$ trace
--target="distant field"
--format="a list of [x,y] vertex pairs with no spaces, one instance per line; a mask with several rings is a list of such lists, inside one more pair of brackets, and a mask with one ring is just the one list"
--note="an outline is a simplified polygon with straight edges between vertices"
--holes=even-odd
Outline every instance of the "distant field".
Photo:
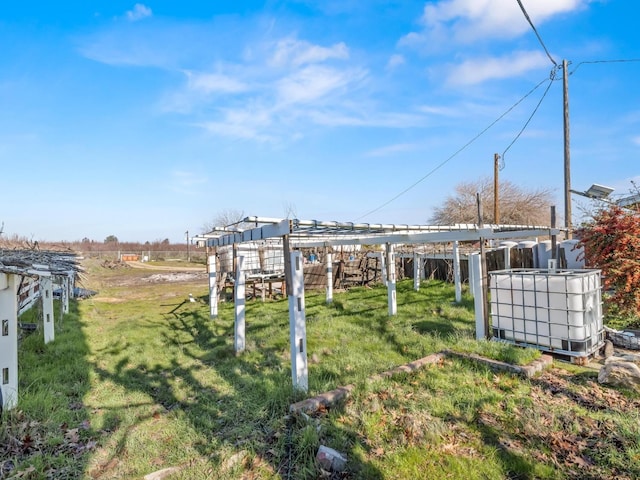
[[[472,300],[465,294],[461,306],[452,305],[453,285],[428,281],[415,293],[411,280],[398,283],[398,316],[389,318],[385,288],[357,288],[335,295],[333,305],[325,305],[324,294],[311,292],[306,296],[310,395],[355,382],[355,393],[343,404],[310,418],[289,415],[288,405],[305,397],[291,388],[287,301],[247,302],[247,350],[239,357],[233,353],[233,304],[221,302],[218,319],[209,320],[206,275],[154,277],[158,272],[134,268],[104,268],[97,259],[85,262],[84,287],[100,292],[95,297],[72,303],[72,311],[58,327],[55,343],[44,345],[39,331],[20,340],[20,408],[5,414],[0,429],[0,478],[80,478],[93,479],[138,478],[163,468],[177,467],[170,479],[239,478],[485,479],[530,478],[640,478],[640,402],[636,396],[597,385],[595,370],[556,362],[556,368],[531,381],[465,361],[450,359],[414,374],[372,383],[366,377],[447,348],[471,351],[524,364],[539,354],[500,344],[474,341]],[[321,443],[336,449],[348,456],[347,471],[340,473],[323,473],[313,459]],[[189,303],[189,293],[199,301]]]

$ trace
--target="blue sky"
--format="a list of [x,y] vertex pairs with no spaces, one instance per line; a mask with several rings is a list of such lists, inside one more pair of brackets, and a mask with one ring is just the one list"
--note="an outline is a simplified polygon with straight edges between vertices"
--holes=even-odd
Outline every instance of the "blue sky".
[[[184,231],[197,233],[221,211],[233,209],[255,216],[284,217],[290,210],[302,219],[424,224],[457,183],[493,175],[493,153],[502,153],[520,131],[545,92],[546,82],[462,152],[450,158],[549,75],[553,66],[514,0],[369,1],[329,0],[203,2],[190,0],[129,2],[113,1],[2,3],[0,11],[0,149],[2,197],[0,215],[7,235],[18,234],[38,240],[102,240],[113,233],[122,241],[184,240]],[[636,2],[617,0],[522,0],[554,61],[569,60],[572,187],[584,191],[594,182],[614,187],[619,195],[628,194],[634,180],[639,181],[640,121],[639,62],[580,63],[640,58]],[[559,71],[535,116],[505,156],[500,177],[529,189],[550,188],[556,193],[558,213],[563,211],[562,80]],[[422,181],[392,202],[388,201],[425,176]]]

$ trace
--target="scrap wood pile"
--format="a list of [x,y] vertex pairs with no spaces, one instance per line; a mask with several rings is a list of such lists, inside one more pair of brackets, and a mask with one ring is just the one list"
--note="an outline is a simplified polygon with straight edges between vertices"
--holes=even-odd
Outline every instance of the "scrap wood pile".
[[37,250],[0,250],[0,272],[22,275],[32,275],[36,276],[40,275],[44,272],[48,272],[52,275],[68,275],[71,273],[77,274],[82,271],[77,258],[75,254],[70,252],[49,251]]

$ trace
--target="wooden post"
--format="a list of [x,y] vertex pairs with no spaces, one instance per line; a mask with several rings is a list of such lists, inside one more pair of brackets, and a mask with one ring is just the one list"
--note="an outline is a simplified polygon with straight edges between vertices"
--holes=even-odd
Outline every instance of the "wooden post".
[[568,82],[568,66],[566,58],[562,63],[563,71],[563,99],[564,153],[564,189],[565,211],[565,226],[567,230],[566,236],[567,240],[572,238],[572,221],[571,188],[570,161],[570,136],[569,113]]
[[291,295],[292,291],[291,266],[291,256],[290,244],[288,235],[284,235],[282,238],[283,244],[284,265],[285,281],[285,288],[283,288],[283,296],[287,297]]
[[18,398],[18,354],[17,313],[18,309],[17,294],[19,282],[19,277],[12,274],[0,273],[0,397],[0,405],[4,411],[14,408],[17,404]]
[[244,256],[238,256],[237,261],[236,273],[234,292],[235,309],[234,320],[234,348],[236,354],[242,353],[245,349],[246,344],[245,337],[245,305],[246,301],[245,296],[245,276],[243,270]]
[[295,251],[290,253],[289,258],[287,275],[289,279],[288,285],[290,285],[289,298],[290,340],[293,388],[308,392],[308,374],[305,309],[303,264],[301,252]]

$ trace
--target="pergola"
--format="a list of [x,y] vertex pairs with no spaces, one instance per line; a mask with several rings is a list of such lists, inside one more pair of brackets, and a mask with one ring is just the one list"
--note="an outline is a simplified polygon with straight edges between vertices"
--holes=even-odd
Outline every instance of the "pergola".
[[[195,241],[213,250],[209,258],[210,313],[212,317],[217,316],[216,247],[226,246],[277,238],[281,239],[284,253],[286,289],[289,303],[290,337],[293,386],[308,391],[308,379],[303,264],[300,248],[327,248],[325,261],[327,274],[326,295],[327,304],[332,301],[332,260],[329,248],[344,245],[385,245],[385,255],[381,257],[386,268],[386,280],[389,316],[397,314],[395,262],[394,246],[400,244],[414,245],[444,243],[452,244],[457,303],[461,300],[460,265],[458,247],[460,242],[483,242],[487,240],[505,240],[557,235],[560,230],[544,226],[506,225],[489,225],[461,224],[450,226],[411,225],[401,224],[379,224],[255,217],[244,218],[241,224],[250,227],[243,229],[222,228],[210,233],[194,237]],[[242,270],[243,257],[239,256],[235,262],[235,285],[234,292],[235,314],[235,352],[240,353],[245,349],[245,278]],[[479,255],[472,255],[474,278],[478,281],[483,275]],[[478,304],[483,300],[476,300],[476,322],[478,325]],[[419,275],[414,275],[414,282],[419,282]],[[418,262],[414,262],[415,269]]]

